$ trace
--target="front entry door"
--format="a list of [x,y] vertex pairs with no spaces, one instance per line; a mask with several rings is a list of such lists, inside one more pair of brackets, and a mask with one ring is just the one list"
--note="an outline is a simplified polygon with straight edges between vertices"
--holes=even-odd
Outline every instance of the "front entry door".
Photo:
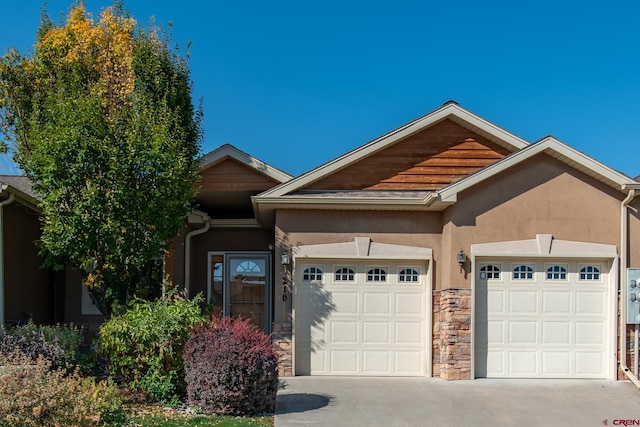
[[262,330],[269,332],[270,328],[270,312],[269,307],[270,299],[270,254],[227,254],[226,259],[226,274],[224,286],[224,316],[239,316],[248,319]]

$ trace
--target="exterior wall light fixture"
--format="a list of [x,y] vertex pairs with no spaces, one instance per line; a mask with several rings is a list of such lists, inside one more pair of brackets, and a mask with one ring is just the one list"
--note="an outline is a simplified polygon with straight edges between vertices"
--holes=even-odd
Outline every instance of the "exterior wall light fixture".
[[460,267],[460,271],[462,274],[466,261],[466,255],[462,249],[458,252],[457,257],[457,263],[458,263]]
[[281,255],[281,264],[284,266],[286,266],[290,264],[290,260],[289,255],[286,251],[283,251]]

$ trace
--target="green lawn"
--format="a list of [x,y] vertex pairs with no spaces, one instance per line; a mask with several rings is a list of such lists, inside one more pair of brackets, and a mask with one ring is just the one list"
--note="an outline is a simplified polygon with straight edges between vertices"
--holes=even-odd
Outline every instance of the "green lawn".
[[210,426],[227,427],[242,427],[246,426],[259,427],[271,427],[274,425],[273,416],[251,417],[215,416],[187,415],[177,410],[165,407],[159,404],[134,402],[129,401],[125,404],[125,408],[129,415],[132,426],[139,427],[170,427],[177,426],[200,427]]

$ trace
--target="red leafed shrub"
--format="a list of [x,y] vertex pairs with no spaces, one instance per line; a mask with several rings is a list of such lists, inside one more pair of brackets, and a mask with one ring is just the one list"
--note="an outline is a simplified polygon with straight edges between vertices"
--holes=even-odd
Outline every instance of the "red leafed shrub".
[[210,325],[197,330],[185,344],[183,356],[187,389],[188,403],[196,407],[205,414],[232,415],[254,415],[274,412],[278,381],[277,358],[270,337],[246,320],[226,317],[214,316]]

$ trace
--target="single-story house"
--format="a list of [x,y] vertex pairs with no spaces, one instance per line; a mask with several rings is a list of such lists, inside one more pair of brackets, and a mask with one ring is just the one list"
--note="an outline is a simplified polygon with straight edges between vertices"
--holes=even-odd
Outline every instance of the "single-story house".
[[[201,292],[216,310],[227,315],[243,315],[272,335],[281,355],[280,375],[430,376],[446,379],[501,378],[586,378],[623,379],[633,371],[633,324],[628,324],[627,313],[638,312],[638,302],[627,303],[628,267],[640,267],[640,183],[549,136],[532,144],[451,102],[295,178],[227,144],[203,156],[199,208],[188,217],[185,228],[175,239],[164,267],[175,285],[185,288],[191,296]],[[81,292],[72,295],[66,278],[65,314],[80,312]]]

